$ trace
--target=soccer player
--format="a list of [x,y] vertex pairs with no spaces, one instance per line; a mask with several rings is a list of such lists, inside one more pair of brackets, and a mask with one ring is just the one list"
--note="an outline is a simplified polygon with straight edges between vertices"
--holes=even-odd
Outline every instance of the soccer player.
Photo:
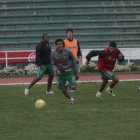
[[[77,71],[76,80],[78,80],[80,76],[80,71],[79,62],[82,63],[82,56],[79,43],[73,36],[73,30],[71,29],[67,29],[66,32],[67,37],[64,41],[64,46],[65,48],[69,48],[72,52],[76,60],[77,67]],[[74,91],[70,89],[70,92],[72,92]]]
[[55,92],[51,91],[51,87],[54,75],[54,73],[51,63],[51,48],[49,44],[49,38],[48,34],[44,33],[46,34],[43,34],[42,39],[43,37],[43,41],[40,42],[36,47],[36,63],[38,67],[38,72],[36,77],[35,77],[27,88],[25,88],[25,95],[28,95],[29,93],[30,88],[36,83],[40,80],[41,80],[44,75],[44,74],[48,74],[48,85],[47,89],[46,94],[52,94]]
[[[53,68],[56,73],[56,77],[58,85],[58,89],[60,89],[65,96],[69,99],[70,99],[70,103],[73,104],[74,104],[74,98],[70,96],[69,92],[67,91],[67,87],[65,85],[67,80],[69,82],[70,86],[71,89],[75,90],[76,88],[76,80],[74,74],[76,75],[77,71],[76,66],[76,61],[73,54],[72,53],[69,49],[64,48],[64,44],[62,39],[58,39],[55,41],[56,49],[52,54],[51,57],[51,61]],[[73,65],[73,67],[70,66]]]
[[93,50],[87,54],[89,55],[86,56],[87,62],[86,60],[86,64],[89,64],[90,59],[95,56],[99,56],[98,59],[98,69],[100,73],[102,76],[102,80],[103,80],[99,89],[99,90],[96,95],[97,98],[103,99],[102,94],[104,93],[102,93],[109,80],[111,79],[112,81],[110,84],[110,85],[106,90],[107,93],[111,96],[115,97],[115,95],[112,90],[115,85],[119,82],[119,79],[112,71],[114,68],[116,61],[117,58],[121,63],[124,59],[124,56],[123,55],[117,47],[117,44],[113,41],[111,41],[108,47],[107,47],[103,50]]

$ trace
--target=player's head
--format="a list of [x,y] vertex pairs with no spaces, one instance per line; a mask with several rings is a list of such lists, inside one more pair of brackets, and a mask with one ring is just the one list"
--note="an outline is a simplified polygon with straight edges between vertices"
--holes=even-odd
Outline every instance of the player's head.
[[109,44],[109,51],[110,53],[114,53],[117,47],[117,44],[113,41],[112,40]]
[[67,38],[69,39],[73,39],[73,30],[71,29],[67,29],[66,32]]
[[47,33],[44,33],[42,36],[44,42],[47,43],[49,42],[49,37]]
[[56,39],[55,42],[56,48],[59,52],[60,51],[63,49],[64,43],[62,39]]

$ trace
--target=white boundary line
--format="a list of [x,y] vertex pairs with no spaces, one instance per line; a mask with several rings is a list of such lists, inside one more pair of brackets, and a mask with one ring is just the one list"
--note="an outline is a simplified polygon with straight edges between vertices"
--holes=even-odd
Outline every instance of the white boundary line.
[[[13,85],[27,85],[31,83],[27,83],[23,82],[25,83],[10,83],[4,84],[0,84],[0,86]],[[93,82],[97,83],[95,82],[101,82],[103,80],[97,80],[95,81],[79,81],[76,83],[95,83]],[[140,81],[140,79],[130,79],[126,80],[120,80],[121,82],[126,81]],[[46,82],[39,82],[35,84],[41,85],[39,84],[46,84]],[[58,82],[53,82],[53,84],[56,84]]]

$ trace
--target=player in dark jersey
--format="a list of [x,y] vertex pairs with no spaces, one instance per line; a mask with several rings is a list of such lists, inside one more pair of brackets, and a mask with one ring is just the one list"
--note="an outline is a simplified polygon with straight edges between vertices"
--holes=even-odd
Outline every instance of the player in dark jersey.
[[117,44],[113,41],[111,41],[108,47],[107,47],[103,50],[93,50],[87,54],[89,55],[86,56],[87,62],[86,60],[86,64],[89,64],[90,59],[95,56],[99,56],[98,59],[98,69],[100,73],[102,76],[102,78],[103,82],[102,82],[98,92],[97,91],[96,97],[102,99],[103,99],[102,94],[103,91],[108,82],[108,80],[112,80],[112,82],[111,82],[109,87],[106,90],[107,93],[112,96],[115,97],[115,95],[112,90],[115,85],[119,82],[119,78],[111,71],[113,70],[117,59],[121,62],[124,60],[124,56],[123,55],[117,47]]
[[35,84],[40,80],[41,80],[44,75],[47,74],[48,74],[48,84],[46,92],[46,94],[52,94],[55,92],[51,91],[51,88],[54,75],[54,73],[51,63],[51,48],[49,44],[49,38],[48,34],[44,33],[42,37],[43,39],[36,47],[36,63],[38,67],[38,71],[37,75],[32,81],[25,89],[24,93],[26,94],[24,95],[28,95],[30,90],[34,84]]

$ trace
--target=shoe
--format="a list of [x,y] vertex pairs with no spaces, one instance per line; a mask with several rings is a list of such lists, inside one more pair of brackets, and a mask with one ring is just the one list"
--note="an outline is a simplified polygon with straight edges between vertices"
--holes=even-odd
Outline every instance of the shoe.
[[29,94],[29,89],[27,88],[25,88],[24,94],[27,95]]
[[112,90],[110,92],[107,88],[106,91],[110,96],[115,97],[115,95]]
[[99,96],[97,92],[96,96],[98,99],[103,100],[103,96]]
[[74,101],[70,100],[70,104],[74,104]]
[[54,94],[54,92],[52,91],[46,91],[46,94]]
[[73,90],[70,88],[69,87],[68,92],[71,93],[75,92],[75,90]]
[[70,104],[74,104],[74,100],[75,102],[74,98],[71,98],[70,100]]
[[69,86],[69,82],[67,81],[66,80],[65,86],[68,87]]

